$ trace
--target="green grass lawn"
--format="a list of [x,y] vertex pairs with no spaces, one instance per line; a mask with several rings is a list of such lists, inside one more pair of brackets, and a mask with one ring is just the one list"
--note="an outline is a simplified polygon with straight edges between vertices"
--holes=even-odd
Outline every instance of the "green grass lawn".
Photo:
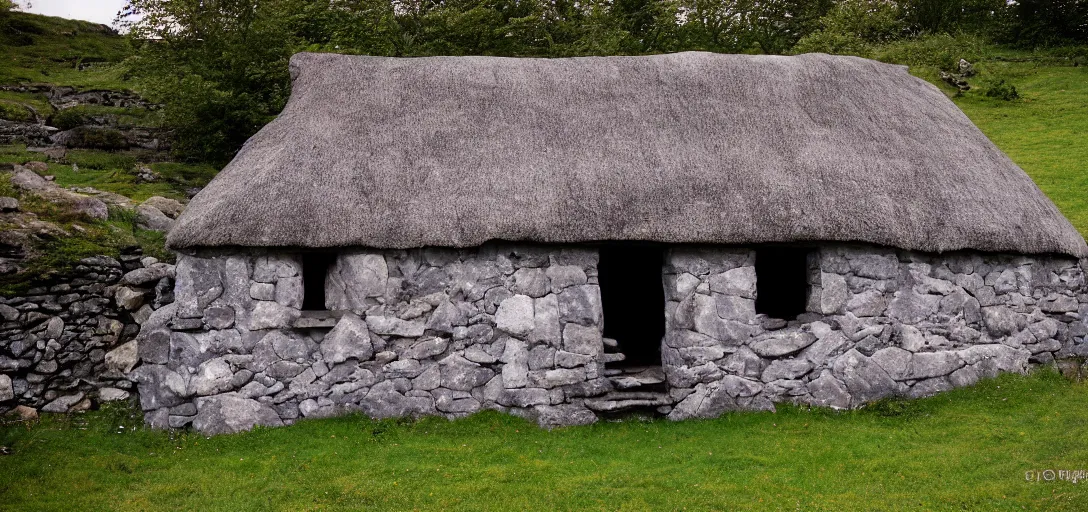
[[194,434],[151,431],[140,426],[139,415],[119,407],[68,417],[49,417],[34,427],[0,427],[0,442],[14,451],[0,460],[0,507],[12,510],[400,510],[412,509],[497,510],[709,510],[1084,510],[1088,497],[1088,482],[1026,482],[1026,470],[1088,469],[1088,395],[1085,384],[1068,381],[1050,370],[1025,377],[1010,375],[920,401],[883,403],[869,409],[843,413],[782,407],[778,413],[739,413],[713,420],[681,422],[630,420],[546,431],[518,418],[491,412],[452,422],[436,418],[413,421],[374,421],[356,416],[301,422],[293,426],[206,439]]

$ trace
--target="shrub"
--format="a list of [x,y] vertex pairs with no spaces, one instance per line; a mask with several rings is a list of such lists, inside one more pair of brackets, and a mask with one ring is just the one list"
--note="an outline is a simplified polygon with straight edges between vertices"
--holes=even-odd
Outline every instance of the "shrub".
[[989,85],[984,93],[986,97],[1000,99],[1006,101],[1012,101],[1020,98],[1016,87],[1004,79],[999,79]]
[[82,126],[72,130],[70,138],[67,140],[65,145],[70,148],[83,148],[109,150],[128,149],[129,143],[122,133],[114,129]]
[[32,120],[32,116],[29,110],[23,106],[18,104],[5,102],[0,102],[0,119],[19,122],[27,122]]
[[86,124],[86,117],[80,109],[76,108],[71,108],[58,111],[54,114],[50,120],[51,125],[61,130],[70,130]]
[[874,57],[880,61],[911,66],[931,66],[950,72],[958,72],[958,63],[961,58],[973,62],[979,60],[986,52],[988,46],[984,39],[977,36],[938,34],[907,40],[895,41],[874,50]]
[[793,53],[818,52],[844,54],[865,55],[870,44],[878,44],[895,39],[903,35],[905,27],[901,19],[900,7],[894,3],[881,0],[846,0],[839,3],[825,16],[819,20],[820,29],[802,38],[793,48]]

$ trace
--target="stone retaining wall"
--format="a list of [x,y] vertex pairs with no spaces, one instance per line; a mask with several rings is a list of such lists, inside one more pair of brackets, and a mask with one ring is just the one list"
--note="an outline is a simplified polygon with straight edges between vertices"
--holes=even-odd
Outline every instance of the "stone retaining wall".
[[1001,371],[1024,372],[1030,363],[1050,363],[1056,358],[1088,356],[1088,302],[1083,265],[1071,258],[969,253],[921,254],[868,246],[827,245],[812,251],[808,258],[810,293],[806,312],[790,323],[756,314],[755,251],[745,250],[674,248],[666,256],[667,333],[662,355],[671,393],[678,401],[669,418],[713,417],[730,410],[771,409],[778,401],[844,408],[854,407],[890,395],[918,397],[970,384]]
[[83,259],[72,273],[53,278],[22,296],[0,298],[0,406],[0,414],[18,405],[42,409],[47,412],[64,412],[87,409],[97,400],[114,400],[127,398],[134,385],[125,375],[137,364],[135,337],[141,322],[150,316],[154,309],[173,300],[173,266],[135,255],[126,255],[119,260],[103,256]]

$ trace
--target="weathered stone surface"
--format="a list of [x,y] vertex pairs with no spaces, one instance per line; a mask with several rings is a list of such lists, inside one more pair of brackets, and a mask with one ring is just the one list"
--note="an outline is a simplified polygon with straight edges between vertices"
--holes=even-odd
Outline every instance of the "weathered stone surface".
[[502,368],[502,383],[507,388],[520,388],[528,385],[528,351],[527,344],[521,340],[513,339],[507,339],[501,359],[504,364]]
[[939,295],[921,295],[911,290],[901,291],[895,293],[887,308],[887,315],[897,321],[909,324],[917,324],[937,312],[941,299]]
[[911,398],[919,398],[933,395],[945,391],[951,390],[952,386],[948,379],[944,377],[937,377],[919,381],[907,392],[907,396]]
[[419,321],[408,321],[390,316],[367,315],[366,320],[366,324],[370,331],[375,334],[413,338],[421,336],[424,334],[426,327],[424,323]]
[[563,334],[563,349],[568,352],[596,356],[603,352],[603,340],[600,330],[596,327],[590,327],[584,326],[574,323],[569,323],[564,327]]
[[[751,266],[746,266],[728,270],[718,274],[711,275],[708,280],[711,292],[751,299],[756,299],[756,278],[755,267]],[[690,277],[695,277],[688,274],[684,274]],[[692,285],[691,290],[695,289]]]
[[148,365],[144,364],[132,371],[129,375],[130,379],[137,383],[141,406],[144,411],[148,411],[178,405],[184,402],[183,397],[188,397],[187,388],[187,379],[161,365]]
[[338,364],[352,358],[361,361],[369,360],[374,354],[367,323],[352,314],[345,314],[337,323],[335,327],[326,335],[320,344],[320,350],[324,361],[329,364]]
[[235,317],[235,312],[233,308],[221,306],[219,307],[212,307],[205,310],[202,320],[210,329],[228,329],[234,325]]
[[552,265],[546,271],[546,275],[549,280],[552,293],[559,293],[564,289],[573,286],[583,285],[587,283],[587,277],[585,272],[580,266],[574,265]]
[[252,299],[266,301],[275,301],[275,285],[270,283],[253,283],[250,287],[250,295]]
[[14,399],[15,395],[11,378],[5,374],[0,374],[0,402],[2,402]]
[[75,393],[77,394],[62,396],[57,398],[46,405],[41,410],[42,412],[53,413],[66,413],[80,402],[84,397],[84,393]]
[[495,316],[496,328],[517,337],[524,337],[532,331],[535,323],[533,299],[526,295],[515,295],[504,300],[499,306]]
[[886,306],[883,294],[876,290],[866,290],[850,297],[846,304],[845,309],[850,312],[859,317],[868,317],[879,316],[883,314]]
[[145,200],[142,204],[155,208],[172,219],[175,219],[184,211],[185,205],[174,199],[167,198],[160,196],[152,196]]
[[949,374],[964,365],[964,363],[957,353],[952,351],[917,353],[913,355],[911,364],[910,379],[923,379],[944,376]]
[[127,400],[130,396],[130,392],[121,389],[110,387],[99,388],[98,397],[101,402],[106,402]]
[[857,276],[866,278],[877,279],[892,279],[898,277],[899,271],[899,263],[896,257],[890,254],[860,254],[853,255],[850,261],[850,268]]
[[795,379],[804,375],[813,368],[813,364],[807,359],[780,359],[772,361],[764,371],[761,377],[762,382],[770,382],[781,379]]
[[125,274],[119,284],[130,286],[143,286],[149,283],[153,283],[165,278],[175,278],[175,269],[174,265],[162,263],[156,263],[149,266],[135,269]]
[[561,332],[559,314],[558,297],[554,294],[550,294],[534,300],[533,305],[534,314],[532,330],[529,334],[528,340],[535,343],[544,343],[557,347],[561,345]]
[[711,418],[719,416],[725,412],[741,409],[735,399],[720,382],[714,382],[707,384],[698,384],[693,392],[675,406],[668,416],[669,420],[680,420],[696,418]]
[[197,398],[196,403],[198,412],[192,423],[194,429],[206,435],[233,433],[249,430],[256,426],[282,426],[283,422],[275,411],[255,400],[245,398],[235,393],[227,393],[219,395]]
[[290,308],[282,305],[276,302],[268,301],[257,301],[250,316],[249,329],[254,330],[284,328],[289,328],[299,317],[301,313],[298,309]]
[[716,313],[719,318],[732,320],[740,322],[749,322],[754,320],[755,316],[755,301],[751,299],[727,295],[716,294],[713,298],[715,306]]
[[550,282],[544,270],[539,268],[520,268],[513,275],[514,282],[510,290],[516,294],[526,295],[535,298],[542,297],[550,291]]
[[204,362],[198,367],[196,373],[191,377],[189,388],[192,394],[199,396],[203,396],[212,395],[224,392],[231,389],[231,381],[233,376],[233,372],[228,362],[223,358],[216,358]]
[[580,286],[572,286],[562,291],[558,297],[560,316],[561,321],[575,323],[588,326],[601,324],[603,310],[601,305],[600,288],[596,285],[582,285]]
[[537,415],[537,420],[539,424],[546,427],[553,426],[562,426],[585,425],[595,423],[598,419],[596,415],[591,411],[583,406],[578,404],[561,404],[556,406],[546,405],[542,405],[536,408]]
[[755,341],[750,344],[751,349],[759,356],[768,357],[778,357],[795,353],[812,344],[817,340],[816,336],[810,333],[801,331],[789,331],[791,332],[777,333]]
[[274,299],[277,303],[290,308],[301,309],[304,295],[302,276],[295,276],[289,277],[278,278],[275,286]]
[[987,330],[994,336],[1006,336],[1016,333],[1020,328],[1019,315],[1006,306],[989,306],[981,308],[981,314],[983,322]]
[[870,358],[879,365],[895,380],[905,380],[911,378],[912,372],[912,365],[913,355],[907,350],[897,347],[889,347],[876,351]]
[[104,357],[105,364],[108,371],[117,373],[123,375],[131,371],[139,361],[138,344],[136,341],[130,341],[106,353]]
[[834,360],[832,367],[833,374],[845,384],[852,397],[852,404],[858,404],[872,401],[896,394],[899,388],[895,382],[880,365],[855,350],[851,350]]
[[826,315],[835,314],[841,311],[846,304],[850,295],[845,278],[840,275],[823,272],[820,276],[820,287],[819,300],[817,305],[819,312]]
[[[141,205],[136,208],[137,218],[137,224],[146,229],[163,232],[169,232],[173,227],[175,221],[153,206],[147,205]],[[102,209],[106,209],[104,203]]]
[[64,321],[58,317],[51,317],[47,323],[44,333],[44,339],[55,339],[60,338],[65,326]]
[[828,407],[835,409],[845,409],[850,407],[851,403],[851,398],[849,392],[845,386],[840,382],[829,372],[826,371],[817,378],[808,383],[806,387],[812,398],[810,403],[817,406]]
[[751,378],[760,378],[764,367],[763,361],[758,354],[747,347],[740,347],[736,352],[727,357],[722,367],[725,372]]
[[339,255],[335,263],[328,273],[325,284],[326,307],[331,310],[347,310],[362,312],[368,305],[368,298],[385,296],[389,275],[389,271],[384,255],[369,253],[349,253]]

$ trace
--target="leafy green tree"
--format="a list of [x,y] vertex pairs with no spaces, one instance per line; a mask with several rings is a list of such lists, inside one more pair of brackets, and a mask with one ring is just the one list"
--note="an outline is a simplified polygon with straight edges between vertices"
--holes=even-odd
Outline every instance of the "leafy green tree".
[[298,39],[288,30],[293,17],[285,1],[213,0],[130,0],[122,16],[123,24],[130,29],[130,35],[139,45],[138,55],[130,62],[133,73],[140,79],[152,99],[163,102],[166,123],[175,131],[173,141],[175,151],[180,157],[221,162],[230,157],[250,135],[273,118],[282,108],[289,93],[288,59],[298,45]]
[[842,0],[835,5],[828,14],[819,20],[820,29],[801,38],[793,48],[794,53],[818,52],[861,55],[866,54],[871,45],[885,43],[903,36],[906,28],[900,4],[887,0]]
[[1018,0],[1011,4],[1012,18],[1010,31],[1007,37],[1010,42],[1023,46],[1056,45],[1073,43],[1078,44],[1088,43],[1088,0]]

